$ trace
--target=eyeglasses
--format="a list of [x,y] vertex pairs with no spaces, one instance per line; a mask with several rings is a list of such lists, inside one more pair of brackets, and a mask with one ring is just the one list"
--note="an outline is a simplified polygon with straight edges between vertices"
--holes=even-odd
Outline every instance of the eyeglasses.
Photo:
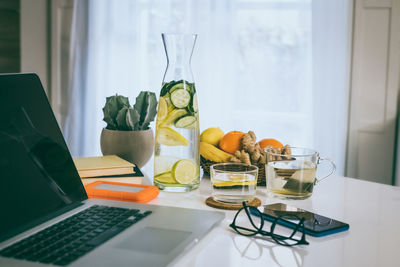
[[[245,202],[242,203],[243,207],[236,214],[233,221],[229,226],[239,234],[245,236],[254,236],[258,234],[272,238],[272,240],[278,244],[285,246],[306,245],[310,244],[306,240],[304,229],[304,218],[300,218],[295,215],[286,215],[277,217],[272,223],[269,232],[264,230],[263,231],[264,224],[264,220],[261,212],[256,208],[251,206],[247,206]],[[237,225],[237,221],[239,214],[243,214],[244,210],[250,223],[253,229],[242,226]],[[288,229],[283,227],[279,224],[283,221],[297,222],[295,227],[292,229],[290,234],[286,234]],[[260,220],[254,220],[256,216]]]

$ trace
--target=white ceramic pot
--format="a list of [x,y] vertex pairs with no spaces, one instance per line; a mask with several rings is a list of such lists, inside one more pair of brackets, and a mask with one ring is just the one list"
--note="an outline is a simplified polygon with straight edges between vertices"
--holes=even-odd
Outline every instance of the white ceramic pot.
[[153,131],[150,127],[148,130],[134,131],[124,131],[110,130],[103,128],[100,141],[101,145],[101,150],[104,155],[117,155],[122,158],[130,162],[136,164],[140,168],[144,166],[148,161],[151,157],[154,149],[154,136]]

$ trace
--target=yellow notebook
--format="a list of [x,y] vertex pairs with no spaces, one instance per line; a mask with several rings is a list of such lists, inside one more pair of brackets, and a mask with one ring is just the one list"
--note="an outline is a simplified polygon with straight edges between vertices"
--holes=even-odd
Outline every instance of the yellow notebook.
[[115,155],[106,155],[108,156],[93,157],[75,158],[73,159],[76,167],[81,178],[91,177],[106,176],[117,175],[130,174],[134,174],[134,164],[131,163]]
[[92,177],[84,178],[83,177],[82,182],[84,185],[97,181],[103,181],[116,182],[127,183],[138,184],[142,184],[142,178],[144,177],[138,176],[124,176],[122,177]]

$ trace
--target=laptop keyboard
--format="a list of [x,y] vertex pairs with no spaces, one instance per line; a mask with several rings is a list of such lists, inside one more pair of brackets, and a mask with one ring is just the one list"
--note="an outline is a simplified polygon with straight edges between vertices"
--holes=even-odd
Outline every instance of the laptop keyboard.
[[64,266],[78,259],[117,234],[137,222],[151,213],[151,211],[140,212],[139,210],[95,205],[76,214],[31,236],[28,237],[0,251],[0,256],[48,264]]

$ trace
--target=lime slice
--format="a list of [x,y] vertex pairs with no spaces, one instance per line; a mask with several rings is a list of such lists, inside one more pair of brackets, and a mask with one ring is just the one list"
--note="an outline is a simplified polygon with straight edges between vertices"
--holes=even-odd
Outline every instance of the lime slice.
[[173,105],[178,108],[184,108],[188,106],[191,98],[190,95],[190,94],[187,90],[183,89],[178,89],[174,91],[171,94],[170,98]]
[[181,158],[178,158],[170,156],[155,156],[154,159],[154,175],[158,175],[162,173],[169,172],[171,171],[172,167],[175,163],[175,162],[179,160]]
[[188,184],[190,183],[197,178],[198,174],[198,170],[197,172],[198,167],[193,161],[185,159],[184,159],[177,161],[172,168],[172,172],[171,170],[172,175],[178,183],[183,184]]
[[170,183],[168,184],[176,183],[175,179],[172,177],[171,172],[165,172],[154,176],[155,181],[163,183]]
[[165,101],[164,97],[160,97],[158,104],[157,120],[161,121],[164,120],[167,115],[168,111],[168,108],[166,100]]
[[169,146],[187,146],[189,145],[189,141],[183,136],[178,132],[168,127],[160,127],[157,131],[156,136],[156,140],[159,144]]

